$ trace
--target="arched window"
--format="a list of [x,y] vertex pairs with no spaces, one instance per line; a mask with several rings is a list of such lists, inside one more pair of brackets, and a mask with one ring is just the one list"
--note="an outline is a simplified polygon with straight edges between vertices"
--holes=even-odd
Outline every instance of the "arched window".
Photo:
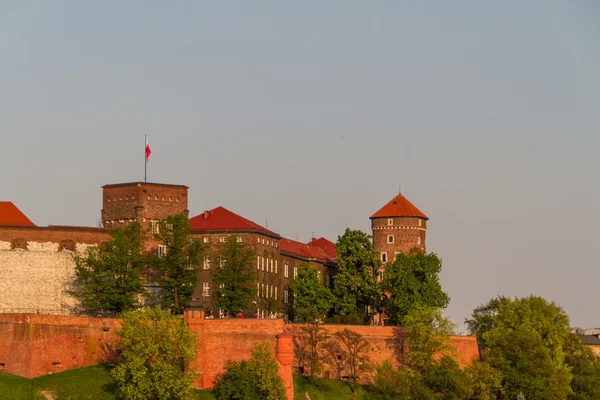
[[27,242],[26,240],[21,238],[16,238],[18,239],[14,239],[11,243],[11,249],[18,249],[27,250]]
[[66,240],[62,240],[59,244],[59,251],[75,251],[75,243],[73,240],[69,239],[64,239]]

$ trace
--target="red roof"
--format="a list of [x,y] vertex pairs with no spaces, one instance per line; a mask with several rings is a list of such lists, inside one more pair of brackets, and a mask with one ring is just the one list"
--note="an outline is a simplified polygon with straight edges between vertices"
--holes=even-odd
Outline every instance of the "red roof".
[[426,215],[417,208],[407,199],[401,194],[399,194],[395,197],[383,207],[370,217],[371,219],[375,218],[386,217],[414,217],[426,219],[430,219]]
[[278,234],[269,230],[222,207],[218,207],[212,210],[207,211],[194,217],[189,220],[193,230],[214,231],[258,231],[273,236],[279,236]]
[[[335,257],[335,245],[331,242],[323,238],[311,241],[311,242],[307,244],[296,241],[290,239],[282,238],[280,244],[281,252],[290,254],[310,259],[316,259],[322,261],[334,261]],[[329,252],[314,243],[318,240],[320,244],[324,244],[328,243]]]
[[322,250],[328,255],[332,258],[336,258],[337,256],[336,250],[335,247],[335,243],[332,242],[322,237],[321,238],[315,239],[313,238],[310,243],[311,245],[316,246]]
[[32,227],[36,226],[33,222],[26,217],[12,202],[4,201],[0,201],[0,226],[27,226]]

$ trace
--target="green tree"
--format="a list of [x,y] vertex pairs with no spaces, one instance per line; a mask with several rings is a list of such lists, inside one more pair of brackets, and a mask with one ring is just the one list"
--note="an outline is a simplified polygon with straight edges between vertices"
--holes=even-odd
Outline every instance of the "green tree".
[[336,250],[338,259],[337,270],[334,280],[334,293],[340,314],[359,317],[365,324],[369,321],[375,309],[380,303],[382,292],[375,278],[381,264],[378,253],[373,247],[370,236],[361,231],[346,229],[344,234],[337,239]]
[[305,263],[298,270],[298,277],[294,280],[292,288],[295,295],[295,314],[301,321],[310,321],[321,318],[324,318],[327,312],[333,307],[334,297],[330,289],[324,286],[319,278],[317,269]]
[[373,349],[367,341],[362,335],[347,328],[334,334],[334,339],[338,345],[329,346],[338,350],[337,358],[343,361],[348,376],[353,383],[353,390],[356,395],[358,387],[357,384],[362,375],[371,371],[373,367],[368,353]]
[[445,308],[450,300],[447,294],[442,290],[438,277],[442,267],[442,262],[434,252],[426,255],[414,248],[408,255],[399,253],[393,263],[386,265],[383,282],[383,289],[389,297],[386,306],[386,310],[390,315],[390,323],[403,325],[403,318],[418,304],[435,308]]
[[498,370],[502,375],[502,391],[501,398],[515,398],[522,395],[526,398],[565,399],[571,393],[570,384],[572,376],[566,363],[563,348],[568,330],[569,322],[568,317],[560,307],[540,297],[534,296],[513,300],[500,296],[475,309],[471,319],[467,319],[466,323],[471,333],[477,335],[482,356],[490,366]]
[[379,393],[383,399],[390,400],[411,400],[411,394],[412,381],[409,369],[397,370],[390,360],[386,360],[376,368],[376,373],[373,380],[373,388]]
[[301,373],[312,377],[319,374],[322,370],[323,358],[321,355],[329,336],[325,328],[317,321],[313,321],[300,325],[293,338],[294,346],[295,360]]
[[488,400],[497,398],[496,396],[502,394],[502,373],[485,361],[472,361],[470,365],[464,370],[468,378],[470,387],[470,399],[475,400]]
[[187,217],[183,214],[168,217],[158,223],[158,232],[154,234],[156,240],[166,248],[165,253],[154,258],[154,263],[159,271],[158,285],[160,289],[160,302],[163,308],[168,309],[175,314],[182,314],[184,309],[190,300],[193,292],[199,281],[199,266],[203,248],[200,241],[191,236],[191,226]]
[[134,222],[123,228],[115,228],[109,232],[112,239],[107,241],[96,247],[89,248],[84,256],[75,256],[75,276],[72,289],[69,293],[74,296],[81,299],[83,308],[88,311],[97,312],[119,313],[137,308],[139,305],[138,301],[146,292],[143,286],[143,275],[146,264],[141,252],[143,248],[144,237],[140,223]]
[[575,334],[568,334],[566,338],[563,347],[565,354],[565,363],[570,367],[573,377],[571,381],[571,388],[573,393],[568,398],[572,400],[585,400],[600,399],[600,358],[591,350],[582,344],[580,338]]
[[218,266],[211,270],[212,279],[216,287],[215,293],[217,301],[217,306],[227,315],[237,316],[239,312],[248,309],[252,298],[255,294],[256,290],[253,286],[254,273],[252,271],[252,263],[254,259],[254,251],[242,242],[238,242],[237,237],[231,236],[220,250],[218,257]]
[[253,400],[282,400],[287,399],[284,383],[278,372],[279,367],[268,345],[264,344],[257,346],[253,352],[250,360],[238,361],[227,361],[225,365],[224,372],[218,375],[216,381],[213,392],[217,400],[232,400],[236,399]]
[[192,398],[192,384],[197,372],[188,366],[196,357],[198,344],[195,335],[189,331],[181,317],[174,315],[157,307],[150,308],[143,312],[133,311],[124,314],[122,328],[116,332],[120,339],[119,347],[121,351],[118,364],[111,372],[116,384],[118,398],[128,400],[144,400],[185,399]]

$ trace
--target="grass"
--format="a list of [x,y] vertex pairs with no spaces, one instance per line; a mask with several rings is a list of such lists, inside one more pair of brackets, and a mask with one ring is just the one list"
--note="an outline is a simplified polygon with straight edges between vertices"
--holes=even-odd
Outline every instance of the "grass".
[[[71,370],[56,374],[42,376],[31,380],[26,378],[0,373],[0,400],[42,400],[41,391],[50,391],[56,400],[116,400],[110,389],[111,377],[109,368],[102,365]],[[209,390],[195,390],[195,400],[213,400],[214,398]]]
[[377,394],[373,392],[369,385],[358,385],[356,396],[353,392],[352,385],[348,382],[337,380],[318,378],[311,378],[295,375],[294,378],[294,399],[301,400],[307,399],[305,393],[308,392],[311,400],[376,400],[379,398]]

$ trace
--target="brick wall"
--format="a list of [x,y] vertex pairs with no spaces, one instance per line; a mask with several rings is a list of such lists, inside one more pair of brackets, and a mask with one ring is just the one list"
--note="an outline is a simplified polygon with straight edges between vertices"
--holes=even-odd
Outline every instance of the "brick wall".
[[[394,218],[376,218],[372,219],[373,244],[375,249],[382,253],[386,253],[388,262],[394,262],[395,253],[400,252],[407,253],[413,248],[417,248],[426,253],[426,238],[427,220],[419,218],[403,217],[396,217]],[[388,239],[389,235],[393,237],[393,243],[389,243]],[[392,222],[391,226],[388,222]]]

